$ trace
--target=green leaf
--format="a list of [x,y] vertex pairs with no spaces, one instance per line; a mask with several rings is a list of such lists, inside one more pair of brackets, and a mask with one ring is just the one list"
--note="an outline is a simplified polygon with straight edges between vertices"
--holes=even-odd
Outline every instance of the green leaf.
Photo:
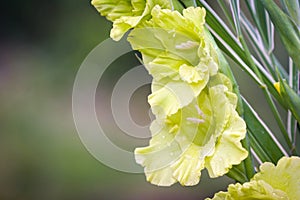
[[240,170],[242,169],[239,169],[239,166],[242,166],[243,167],[243,163],[241,163],[241,164],[237,166],[233,166],[230,170],[226,175],[227,176],[239,182],[239,183],[243,183],[249,181],[247,177],[246,178],[244,169]]
[[[257,84],[263,87],[267,87],[270,92],[277,101],[282,105],[284,105],[280,96],[274,87],[273,84],[275,81],[264,68],[260,65],[258,61],[254,58],[253,59],[256,65],[259,69],[261,73],[263,80],[263,82],[257,77],[254,73],[251,68],[249,68],[250,64],[243,50],[240,45],[226,25],[218,16],[210,6],[203,0],[198,0],[197,3],[200,6],[206,8],[207,13],[206,20],[207,24],[208,24],[216,42],[220,49],[227,55],[245,71]],[[265,85],[263,84],[264,81]]]
[[185,7],[197,7],[196,0],[179,0],[181,3],[185,5]]
[[275,69],[271,62],[270,57],[263,43],[262,42],[261,35],[257,34],[256,30],[249,21],[243,13],[242,15],[242,24],[245,31],[244,31],[247,38],[252,47],[255,51],[259,57],[263,65],[267,67],[268,70],[274,79],[276,76]]
[[181,11],[185,8],[184,7],[181,3],[180,1],[176,0],[170,0],[172,10],[176,10],[180,12],[181,13],[183,12]]
[[240,21],[240,9],[239,0],[233,0],[229,2],[231,3],[230,4],[232,12],[234,17],[233,16],[235,28],[238,36],[239,35],[241,34]]
[[206,21],[210,28],[216,42],[220,49],[224,52],[236,62],[240,65],[242,69],[246,71],[251,78],[260,85],[264,84],[259,80],[259,79],[248,66],[249,66],[248,60],[243,50],[238,42],[234,37],[234,36],[223,21],[222,21],[214,11],[205,1],[201,0],[197,2],[199,3],[198,4],[206,9]]
[[227,20],[231,26],[233,29],[234,27],[234,22],[232,17],[228,10],[228,9],[224,1],[222,0],[217,0],[217,1],[223,12]]
[[252,0],[248,0],[250,1],[245,1],[249,11],[256,26],[259,34],[263,43],[265,48],[267,49],[268,53],[272,52],[274,48],[274,27],[271,22],[268,14],[260,1]]
[[254,151],[262,162],[266,162],[267,161],[275,163],[283,156],[287,156],[288,155],[285,150],[278,141],[274,135],[267,127],[250,105],[250,104],[246,102],[247,101],[243,99],[244,107],[244,118],[246,122],[251,146]]
[[294,22],[281,10],[273,0],[261,0],[261,1],[265,8],[268,12],[272,21],[280,36],[280,37],[290,56],[296,64],[299,69],[300,69],[300,33]]
[[300,26],[300,8],[299,1],[295,0],[281,0],[281,2],[284,7],[286,11],[298,27]]
[[289,109],[292,113],[295,118],[298,122],[300,125],[300,98],[296,92],[291,88],[290,87],[286,82],[286,81],[280,78],[280,94],[281,96],[284,100],[288,106]]
[[253,0],[254,2],[255,10],[255,14],[257,21],[256,21],[259,28],[260,33],[263,37],[264,39],[268,38],[268,30],[267,26],[266,13],[264,8],[261,2],[259,1]]

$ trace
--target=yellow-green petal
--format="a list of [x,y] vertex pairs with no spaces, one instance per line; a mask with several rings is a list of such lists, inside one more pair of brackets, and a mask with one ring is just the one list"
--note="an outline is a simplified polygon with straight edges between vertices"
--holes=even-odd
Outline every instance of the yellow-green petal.
[[201,171],[204,167],[204,159],[200,157],[201,148],[200,146],[193,144],[191,144],[187,149],[174,164],[170,165],[173,171],[173,176],[181,185],[188,186],[196,185],[200,181]]
[[219,192],[211,199],[216,200],[249,200],[254,199],[277,200],[295,200],[300,199],[300,158],[293,156],[291,157],[284,157],[279,160],[276,167],[273,163],[266,162],[260,166],[260,170],[249,182],[242,184],[242,185],[238,183],[229,185],[227,192]]
[[278,161],[277,166],[271,163],[264,163],[260,168],[260,173],[256,174],[253,179],[254,180],[263,180],[272,186],[273,188],[278,189],[283,191],[288,195],[289,199],[300,199],[300,158],[298,157],[283,157]]
[[[228,188],[228,192],[220,192],[214,195],[215,196],[211,199],[214,200],[289,200],[285,193],[279,190],[277,190],[273,188],[267,183],[261,180],[259,181],[253,181],[245,183],[242,186],[240,183],[234,184],[230,184]],[[210,198],[205,199],[209,200]]]
[[169,8],[172,6],[168,0],[117,0],[113,1],[109,0],[92,0],[92,4],[98,11],[101,15],[106,17],[109,20],[113,22],[113,27],[110,34],[111,38],[117,41],[121,39],[124,34],[130,29],[135,27],[147,20],[151,18],[150,14],[152,9],[155,5],[159,5],[164,8]]
[[[174,183],[174,179],[181,184],[187,186],[196,184],[200,181],[201,171],[206,166],[210,172],[211,177],[221,176],[228,172],[232,165],[238,164],[247,156],[247,152],[241,145],[240,140],[245,137],[246,127],[244,122],[235,111],[235,107],[227,97],[228,88],[220,83],[219,85],[216,84],[210,88],[204,89],[196,99],[193,99],[191,103],[179,109],[176,113],[162,117],[158,117],[152,125],[151,130],[153,136],[148,147],[143,147],[136,150],[136,156],[137,162],[144,166],[147,178],[151,183],[159,185],[169,185]],[[162,173],[166,172],[167,176]]]
[[[232,110],[232,113],[228,122],[231,126],[225,128],[222,134],[217,141],[214,154],[206,159],[206,163],[205,167],[206,167],[209,173],[210,177],[217,177],[225,174],[231,169],[232,165],[236,165],[240,163],[248,156],[247,150],[243,148],[240,141],[245,137],[246,129],[246,125],[243,119],[239,117],[239,116],[235,110]],[[222,163],[222,165],[219,164]]]
[[179,67],[179,74],[182,80],[187,82],[190,83],[196,83],[204,79],[206,74],[202,72],[195,67],[186,65],[187,64],[184,64]]
[[[214,49],[209,38],[204,31],[205,17],[205,10],[202,8],[190,8],[183,10],[183,15],[176,11],[172,11],[167,9],[163,9],[159,6],[155,6],[151,12],[152,18],[142,25],[132,31],[129,35],[128,40],[131,44],[134,50],[139,50],[142,54],[144,63],[146,68],[153,77],[154,81],[162,84],[166,83],[166,78],[171,82],[182,83],[184,87],[188,84],[194,93],[193,98],[186,96],[187,103],[175,102],[170,104],[163,104],[165,115],[174,114],[179,109],[186,105],[196,98],[205,87],[210,77],[217,74],[218,66],[218,60]],[[156,94],[149,97],[151,106],[152,99]],[[170,102],[170,98],[166,101]],[[181,101],[181,98],[177,98]]]
[[177,112],[180,107],[181,109],[184,105],[185,106],[191,102],[195,96],[194,93],[189,85],[181,82],[169,82],[161,84],[162,83],[153,82],[152,85],[152,94],[149,95],[148,100],[148,101],[151,106],[152,111],[158,118],[162,118],[173,114]]
[[[114,0],[116,1],[108,0],[92,0],[91,3],[97,10],[101,15],[106,17],[108,20],[112,21],[112,22],[121,17],[124,16],[132,15],[132,9],[131,0]],[[141,14],[144,6],[139,10],[139,13],[137,14]],[[143,2],[145,1],[141,1],[139,2]]]

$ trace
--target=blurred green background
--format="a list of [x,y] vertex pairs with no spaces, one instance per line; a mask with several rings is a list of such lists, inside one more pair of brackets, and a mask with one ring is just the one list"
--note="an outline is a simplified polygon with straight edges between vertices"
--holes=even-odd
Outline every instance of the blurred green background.
[[[66,200],[131,199],[173,199],[202,199],[226,187],[230,180],[225,177],[218,179],[208,179],[205,172],[199,185],[192,187],[183,187],[178,184],[167,188],[158,187],[147,183],[143,174],[129,174],[111,169],[102,164],[91,156],[80,141],[76,131],[72,116],[72,92],[73,82],[81,63],[91,50],[102,41],[108,38],[111,24],[98,14],[89,1],[59,0],[46,1],[28,0],[26,1],[5,1],[1,2],[0,62],[0,200],[45,200],[62,199]],[[252,97],[256,102],[260,94],[257,86],[242,74],[239,79],[246,84],[240,88],[247,90],[247,96]],[[267,116],[271,113],[267,110],[264,101],[257,103],[260,112]],[[127,70],[133,63],[137,63],[136,58],[131,55],[127,59]],[[109,73],[109,77],[114,78],[117,69]],[[139,111],[145,110],[142,106],[147,105],[142,103]],[[119,69],[126,68],[119,64]],[[110,94],[108,86],[108,99]],[[267,117],[267,121],[273,121]]]

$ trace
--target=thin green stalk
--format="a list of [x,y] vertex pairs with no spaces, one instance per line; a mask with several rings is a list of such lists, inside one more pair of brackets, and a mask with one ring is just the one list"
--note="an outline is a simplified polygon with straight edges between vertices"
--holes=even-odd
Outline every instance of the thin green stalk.
[[281,2],[283,9],[285,12],[286,13],[290,16],[298,27],[300,28],[300,2],[296,0],[281,0]]
[[227,8],[223,0],[217,0],[219,5],[221,8],[227,20],[233,29],[235,29],[234,23],[232,18],[229,13]]
[[[287,117],[287,123],[288,131],[290,138],[293,144],[293,139],[294,137],[293,132],[292,128],[293,130],[293,119],[291,111],[288,110]],[[294,82],[293,75],[294,75],[293,62],[291,58],[289,58],[289,78],[288,82],[290,87],[294,89],[294,84],[293,80]]]
[[277,79],[277,76],[275,72],[276,70],[274,69],[278,69],[282,77],[286,79],[288,78],[288,74],[286,71],[278,61],[276,57],[271,50],[267,52],[267,48],[264,45],[261,38],[261,35],[257,34],[257,31],[254,31],[255,29],[251,24],[243,13],[241,13],[241,22],[242,22],[245,33],[249,40],[253,48],[259,57],[259,58],[265,67],[266,66],[268,71],[272,76],[275,79]]
[[273,159],[268,155],[266,150],[263,147],[258,141],[253,133],[249,130],[248,131],[249,138],[250,140],[250,144],[253,149],[255,149],[255,151],[257,155],[262,162],[273,161]]
[[[256,28],[254,28],[247,18],[242,12],[241,15],[241,22],[243,26],[245,32],[253,48],[259,57],[260,59],[267,68],[267,69],[274,79],[277,77],[275,71],[275,67],[273,66],[277,66],[277,62],[275,62],[276,58],[272,52],[273,51],[267,51],[267,49],[264,44],[262,40],[262,36],[256,31],[255,32]],[[280,64],[278,68],[283,77],[287,77],[287,73],[286,72]]]
[[[263,86],[263,91],[267,97],[272,110],[276,114],[274,114],[276,121],[280,124],[281,130],[286,132],[282,121],[280,118],[279,114],[271,96],[269,92],[273,93],[272,94],[281,105],[285,105],[282,99],[278,93],[275,89],[273,85],[275,81],[266,71],[254,57],[252,57],[248,49],[248,55],[246,55],[243,45],[241,46],[239,42],[235,39],[232,33],[225,24],[204,0],[198,0],[197,2],[199,6],[204,6],[207,10],[207,20],[210,30],[213,34],[217,44],[222,50],[226,54],[245,70],[254,80],[257,84]],[[290,143],[288,139],[286,143]],[[256,74],[260,74],[260,78],[258,75]],[[253,71],[256,70],[256,73]],[[276,143],[277,145],[281,144]],[[244,44],[245,47],[245,41]]]
[[274,53],[270,54],[270,59],[271,57],[272,63],[275,67],[276,65],[276,67],[279,71],[282,77],[285,77],[283,78],[288,79],[289,75],[286,70],[278,60],[274,54],[272,54]]
[[[251,152],[253,156],[253,157],[256,161],[258,164],[259,167],[263,162],[262,161],[253,149],[251,147]],[[255,168],[255,172],[259,171],[258,170],[256,166]]]
[[244,50],[245,55],[249,63],[251,68],[254,72],[259,78],[262,81],[263,85],[260,85],[268,103],[274,115],[276,121],[284,137],[286,142],[291,150],[292,148],[293,150],[293,146],[287,132],[280,115],[274,102],[263,80],[262,76],[260,72],[256,66],[253,60],[250,52],[242,33],[240,26],[240,22],[239,15],[240,17],[239,4],[239,0],[234,0],[236,1],[231,1],[231,7],[233,15],[234,20],[236,23],[236,31],[237,29],[238,38],[241,43]]
[[[299,95],[300,90],[299,92],[300,87],[299,89],[300,85],[299,87],[299,72],[294,62],[292,62],[292,68],[290,72],[291,76],[290,74],[291,77],[289,78],[292,78],[292,86],[293,90],[297,92]],[[293,59],[290,59],[290,63],[292,60]]]
[[242,15],[242,21],[245,32],[253,48],[257,54],[264,65],[265,66],[266,66],[268,71],[272,76],[274,79],[276,76],[275,71],[273,67],[270,63],[270,59],[268,54],[266,54],[265,49],[265,48],[262,43],[263,42],[258,41],[258,40],[252,31],[253,29],[254,31],[254,27],[251,26],[244,15]]
[[[290,57],[289,60],[289,84],[291,88],[299,94],[299,77],[297,68],[293,62],[293,61]],[[293,117],[292,112],[288,111],[288,124],[291,138],[293,146],[296,147],[297,124],[297,120]]]
[[[275,163],[283,156],[287,156],[289,155],[285,149],[279,141],[271,131],[260,117],[251,106],[244,98],[242,98],[245,111],[245,119],[247,123],[248,127],[248,131],[250,138],[251,146],[255,151],[256,152],[263,156],[259,158],[263,159],[266,158],[271,160],[263,160],[266,161],[270,161],[274,163]],[[266,156],[268,157],[264,156],[263,155],[268,155]]]
[[[290,149],[293,149],[293,146],[287,132],[280,115],[274,102],[265,84],[261,85],[261,88],[266,97],[266,99],[269,105],[277,123],[283,135],[286,142]],[[245,53],[249,60],[248,60],[251,65],[251,67],[255,73],[260,79],[263,83],[263,80],[259,70],[257,68],[252,59],[250,52],[244,39],[242,35],[240,33],[239,40],[240,40],[245,52]]]
[[279,6],[272,0],[259,0],[268,12],[271,19],[275,27],[278,32],[281,39],[287,51],[290,56],[294,61],[296,66],[300,69],[300,53],[299,55],[300,49],[300,32],[294,21],[287,15],[283,12]]
[[246,175],[248,179],[248,181],[253,177],[255,173],[254,168],[252,157],[252,154],[250,148],[250,144],[249,139],[247,134],[246,133],[246,137],[243,141],[242,139],[242,144],[243,146],[249,153],[248,157],[244,160],[244,166],[246,171]]
[[[222,51],[227,55],[236,63],[259,85],[262,85],[260,80],[253,71],[249,68],[249,64],[246,57],[245,58],[244,52],[240,44],[232,33],[223,21],[213,9],[203,0],[198,0],[197,3],[198,5],[206,8],[207,12],[207,17],[206,19],[208,24],[207,25],[210,31],[213,35],[217,44]],[[284,105],[284,103],[273,85],[275,81],[269,74],[260,64],[255,58],[253,58],[255,63],[261,72],[263,76],[263,78],[269,89],[272,94],[281,105]]]
[[260,19],[259,20],[260,15],[257,14],[257,10],[256,7],[259,7],[255,5],[255,1],[253,0],[249,0],[251,1],[245,1],[252,18],[262,38],[262,42],[263,40],[264,44],[268,44],[268,40],[265,35],[263,29]]
[[196,7],[197,6],[196,1],[197,0],[179,0],[179,2],[183,5],[184,5],[185,8],[192,6],[192,7]]
[[243,172],[242,172],[236,168],[232,168],[226,175],[231,178],[239,182],[240,183],[244,183],[249,181],[248,179]]

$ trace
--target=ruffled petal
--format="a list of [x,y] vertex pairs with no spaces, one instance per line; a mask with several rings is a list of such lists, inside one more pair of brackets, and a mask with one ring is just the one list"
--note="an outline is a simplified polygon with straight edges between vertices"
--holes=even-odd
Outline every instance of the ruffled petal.
[[118,0],[114,1],[108,0],[92,0],[92,4],[102,16],[104,16],[109,20],[113,22],[113,27],[110,34],[111,38],[117,41],[121,39],[126,32],[130,29],[135,27],[147,20],[151,18],[150,12],[154,6],[159,5],[164,8],[170,8],[171,6],[170,2],[165,0]]
[[224,75],[218,73],[218,57],[204,27],[205,10],[201,8],[190,8],[183,10],[183,14],[156,6],[151,11],[151,19],[141,24],[130,33],[128,39],[134,49],[141,51],[146,68],[153,77],[152,92],[147,99],[156,118],[151,129],[153,136],[148,147],[137,148],[135,152],[137,162],[145,167],[145,173],[149,182],[159,185],[168,185],[178,182],[183,185],[194,185],[199,182],[202,168],[207,168],[211,177],[223,176],[233,165],[238,164],[247,156],[247,152],[239,141],[245,137],[246,129],[245,123],[238,115],[236,111],[237,97],[232,91],[231,81]]
[[193,144],[190,145],[190,146],[171,167],[173,171],[173,177],[182,185],[186,186],[190,186],[198,184],[201,175],[201,171],[204,167],[204,161],[203,157],[202,160],[200,156],[201,147]]
[[174,114],[181,108],[189,104],[196,96],[193,91],[192,89],[187,83],[183,82],[169,82],[165,83],[157,82],[153,82],[152,85],[152,94],[149,95],[148,100],[148,101],[151,106],[152,112],[159,118],[163,118],[170,115]]
[[[239,164],[243,159],[247,157],[247,152],[241,145],[240,140],[245,137],[246,127],[244,122],[238,115],[234,109],[235,108],[226,97],[227,88],[221,84],[207,90],[202,91],[199,96],[190,103],[169,116],[165,116],[161,118],[158,117],[152,125],[151,132],[159,132],[159,134],[154,134],[148,147],[139,148],[135,151],[137,162],[145,166],[145,173],[152,184],[167,185],[174,182],[174,179],[181,184],[188,186],[197,184],[200,180],[201,170],[205,167],[209,170],[211,178],[223,175],[235,164]],[[160,98],[165,101],[172,94],[168,94]],[[162,171],[166,172],[168,176],[162,176]],[[167,104],[159,101],[158,105]],[[164,180],[159,181],[159,177]],[[169,177],[169,182],[167,181],[167,177]]]
[[276,167],[274,164],[270,163],[265,163],[261,165],[260,169],[260,173],[256,174],[253,179],[256,180],[263,180],[272,186],[273,188],[281,190],[286,192],[290,200],[291,199],[299,199],[300,195],[300,158],[295,156],[288,158],[289,157],[284,157],[279,160]]
[[[238,183],[229,185],[227,192],[219,192],[211,199],[216,200],[224,200],[231,199],[229,200],[252,199],[281,200],[290,200],[299,199],[300,193],[300,158],[293,156],[289,158],[285,157],[281,158],[278,162],[276,167],[273,163],[265,162],[260,167],[260,171],[249,182],[242,184],[242,185]],[[209,198],[206,199],[209,200]]]
[[240,163],[248,156],[248,152],[242,146],[240,141],[245,137],[246,129],[246,125],[244,121],[238,115],[235,110],[232,110],[233,113],[231,115],[227,126],[217,141],[214,154],[206,159],[206,163],[205,167],[206,167],[209,173],[210,177],[216,177],[221,176],[227,173],[231,169],[232,165],[236,165]]
[[[132,9],[131,0],[117,0],[113,1],[109,0],[92,0],[91,3],[97,10],[101,15],[106,17],[108,20],[113,21],[123,16],[128,16],[132,15]],[[138,12],[141,13],[143,9],[143,8]],[[139,2],[143,2],[145,1],[141,1]]]

